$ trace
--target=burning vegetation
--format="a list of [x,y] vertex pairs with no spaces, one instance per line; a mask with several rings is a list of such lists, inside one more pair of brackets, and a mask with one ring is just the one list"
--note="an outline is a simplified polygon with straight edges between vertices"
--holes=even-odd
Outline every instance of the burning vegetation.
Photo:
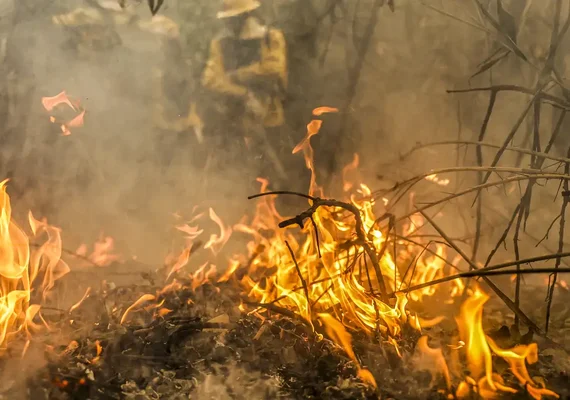
[[[119,287],[103,282],[101,289],[90,288],[76,304],[46,322],[42,307],[49,304],[56,281],[70,271],[63,261],[60,230],[29,215],[30,235],[13,223],[5,180],[1,185],[2,293],[1,341],[5,357],[20,355],[23,361],[31,347],[43,349],[50,369],[38,372],[41,379],[26,383],[34,398],[164,398],[211,398],[239,389],[238,398],[248,392],[244,386],[256,386],[258,398],[290,397],[369,398],[386,395],[401,398],[433,397],[467,399],[525,395],[535,399],[560,398],[544,379],[530,374],[529,369],[539,361],[537,344],[531,341],[533,330],[517,340],[507,331],[507,337],[484,331],[483,312],[489,296],[473,278],[486,275],[459,271],[472,263],[453,242],[427,241],[420,233],[428,223],[445,238],[439,226],[414,204],[400,231],[397,218],[390,212],[391,200],[384,196],[379,204],[366,184],[344,181],[345,201],[327,199],[317,181],[310,138],[318,133],[323,121],[316,119],[307,125],[307,136],[293,151],[302,151],[311,176],[309,193],[268,192],[269,181],[259,178],[260,187],[254,216],[228,228],[211,208],[207,216],[220,228],[204,245],[197,240],[205,231],[198,226],[205,214],[199,214],[177,229],[185,234],[186,247],[178,256],[168,256],[163,267],[145,276],[151,286]],[[232,255],[224,271],[211,261],[191,268],[193,254],[201,250],[218,256],[234,234],[249,237],[245,251]],[[107,237],[96,244],[94,253],[87,257],[87,246],[82,246],[75,255],[96,265],[112,267],[119,257],[108,254],[113,240]],[[299,196],[309,201],[309,209],[289,219],[279,214],[275,202],[276,196]],[[440,185],[450,184],[433,173],[422,179]],[[407,380],[394,374],[408,374],[418,387],[400,387]],[[345,169],[345,177],[359,168],[357,156]],[[256,377],[231,382],[233,376],[244,372]],[[225,386],[211,380],[216,374],[228,377]],[[483,272],[504,269],[514,263],[482,268]],[[72,337],[71,343],[57,345],[54,337]],[[321,108],[314,110],[314,116],[337,110]],[[421,371],[427,371],[430,378],[422,384]],[[47,239],[42,245],[35,243],[44,233]],[[315,375],[302,369],[318,368]]]
[[[400,168],[410,156],[444,146],[474,149],[474,164],[457,157],[455,166],[409,174],[403,165],[396,181],[371,174],[356,152],[343,168],[335,165],[344,133],[355,124],[356,93],[381,9],[395,10],[395,1],[373,0],[367,13],[359,1],[352,10],[341,0],[324,1],[324,12],[311,18],[328,24],[330,31],[320,64],[323,69],[339,16],[354,14],[348,72],[347,92],[342,106],[307,98],[292,114],[288,102],[304,84],[301,75],[320,76],[298,60],[310,58],[296,47],[318,34],[316,28],[294,34],[267,24],[257,14],[263,4],[255,0],[225,0],[215,17],[226,24],[198,53],[201,61],[182,57],[184,29],[168,17],[154,15],[168,6],[167,0],[148,0],[151,20],[133,14],[131,1],[93,2],[91,7],[52,17],[55,24],[73,37],[69,46],[86,65],[122,44],[117,29],[127,26],[157,36],[166,56],[156,75],[151,124],[161,138],[150,147],[184,148],[189,142],[201,153],[192,169],[205,175],[195,191],[204,191],[212,162],[224,172],[243,164],[255,170],[255,193],[249,197],[251,211],[233,220],[209,201],[175,214],[175,239],[162,265],[150,265],[124,253],[113,236],[102,233],[91,247],[81,240],[75,251],[64,248],[61,229],[29,213],[25,219],[13,212],[9,190],[18,184],[18,174],[0,183],[0,399],[331,399],[535,399],[568,398],[569,290],[565,227],[570,191],[570,149],[565,156],[551,153],[560,145],[570,95],[556,64],[557,52],[570,25],[570,5],[557,0],[547,52],[520,47],[532,4],[526,1],[517,19],[497,0],[495,14],[478,0],[473,2],[479,21],[468,21],[422,2],[427,9],[496,36],[495,48],[471,78],[482,77],[509,57],[531,69],[533,87],[495,84],[448,92],[488,94],[487,108],[476,138],[419,143],[384,168]],[[58,133],[49,140],[72,143],[88,179],[93,179],[100,193],[115,170],[103,168],[81,135],[93,121],[88,103],[60,90],[36,98],[44,122]],[[501,144],[490,141],[487,129],[504,92],[525,97],[524,109]],[[546,251],[532,257],[521,237],[533,239],[532,211],[542,187],[562,205],[535,248]],[[138,170],[143,185],[153,192],[185,177],[168,173],[177,157],[166,151],[157,162],[160,178],[154,182]],[[309,186],[300,191],[286,190],[297,181],[286,157],[297,157]],[[524,121],[528,122],[522,148],[512,144]],[[549,250],[549,233],[558,221],[557,250]],[[484,223],[487,214],[498,214],[515,199],[513,211]],[[316,142],[328,147],[323,168]],[[499,220],[504,220],[497,243],[491,243]],[[312,111],[311,121],[287,121],[301,116]],[[305,128],[302,139],[285,130]],[[500,250],[512,238],[513,254]],[[553,125],[544,123],[547,106]],[[560,14],[568,8],[568,17],[561,25]],[[21,194],[14,203],[27,208]],[[183,69],[197,68],[191,79]],[[376,42],[378,55],[388,50]],[[363,29],[356,21],[367,14]],[[115,100],[104,92],[104,104]]]

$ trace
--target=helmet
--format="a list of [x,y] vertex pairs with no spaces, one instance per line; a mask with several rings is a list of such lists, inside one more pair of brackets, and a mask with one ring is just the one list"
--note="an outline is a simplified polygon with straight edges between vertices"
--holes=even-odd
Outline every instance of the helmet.
[[178,24],[171,19],[165,16],[161,15],[153,16],[150,21],[143,21],[139,22],[139,26],[142,30],[156,34],[165,36],[173,38],[178,37],[180,33]]
[[217,13],[217,18],[220,19],[233,17],[242,14],[255,10],[261,6],[260,2],[256,0],[224,0],[221,11]]
[[90,7],[88,8],[78,8],[66,14],[57,15],[52,18],[53,22],[57,25],[74,26],[97,25],[104,25],[104,19],[102,13],[97,9]]

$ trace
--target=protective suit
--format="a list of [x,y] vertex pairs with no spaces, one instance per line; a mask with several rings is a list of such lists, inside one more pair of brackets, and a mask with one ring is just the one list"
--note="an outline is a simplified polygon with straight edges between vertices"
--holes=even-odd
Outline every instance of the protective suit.
[[227,112],[237,111],[240,105],[253,116],[262,120],[265,127],[275,127],[280,126],[284,123],[283,104],[283,99],[287,85],[287,68],[285,39],[281,31],[263,26],[255,17],[248,17],[238,38],[226,31],[211,42],[210,55],[203,77],[203,86],[213,91],[241,101],[235,109]]
[[227,23],[222,32],[211,41],[209,58],[202,77],[202,84],[209,92],[211,96],[205,115],[207,133],[213,140],[217,152],[227,151],[220,157],[231,165],[248,160],[260,160],[253,162],[265,170],[264,163],[278,173],[282,179],[286,179],[286,173],[280,161],[277,148],[280,140],[278,129],[284,124],[283,103],[287,87],[287,59],[286,42],[282,31],[265,26],[251,12],[261,6],[259,2],[251,0],[226,0],[217,17]]

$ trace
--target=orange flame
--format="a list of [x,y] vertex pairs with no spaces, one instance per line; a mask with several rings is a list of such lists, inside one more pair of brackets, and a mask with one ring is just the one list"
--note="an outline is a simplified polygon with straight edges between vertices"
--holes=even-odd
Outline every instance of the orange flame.
[[[49,112],[53,111],[58,105],[63,104],[68,106],[74,111],[79,111],[80,104],[79,101],[72,101],[68,96],[65,91],[63,91],[54,97],[44,97],[41,99],[43,107]],[[57,122],[57,119],[51,114],[49,118],[50,122],[60,124],[60,128],[63,136],[68,136],[72,134],[70,128],[75,128],[82,127],[84,124],[85,110],[81,110],[81,112],[70,120],[69,121]]]
[[358,369],[358,377],[363,381],[375,387],[377,387],[376,381],[370,372],[366,369],[361,367],[352,348],[352,338],[351,336],[340,322],[329,314],[322,313],[317,315],[324,325],[325,331],[332,340],[343,348],[346,353],[356,365]]
[[136,301],[130,306],[126,309],[120,321],[121,326],[126,320],[131,311],[135,310],[137,307],[149,301],[155,300],[157,298],[153,295],[149,294],[144,294]]
[[359,162],[359,158],[358,154],[355,153],[353,156],[353,161],[347,165],[342,169],[343,182],[343,191],[347,192],[351,190],[353,186],[353,184],[351,180],[347,179],[348,174],[352,171],[356,170],[358,168]]
[[326,113],[337,113],[339,110],[336,108],[328,107],[322,106],[324,107],[319,107],[314,109],[313,111],[313,115],[315,116],[319,116]]
[[87,256],[88,250],[87,245],[83,244],[77,249],[75,253],[80,256],[87,258],[92,263],[98,266],[104,267],[108,266],[114,262],[121,260],[121,255],[114,253],[114,240],[112,237],[102,235],[93,245],[93,251]]
[[220,230],[220,235],[212,234],[208,242],[204,246],[205,249],[211,249],[215,256],[223,247],[227,242],[231,236],[232,232],[232,227],[226,227],[222,221],[211,207],[209,210],[209,216],[218,226]]
[[[245,218],[232,229],[248,235],[247,254],[234,256],[224,274],[217,281],[224,282],[233,277],[238,281],[251,302],[263,304],[271,303],[293,312],[314,328],[319,321],[330,339],[343,349],[358,367],[361,379],[375,387],[375,381],[370,372],[360,367],[352,346],[352,338],[347,329],[362,330],[370,335],[383,334],[401,357],[398,341],[405,323],[420,331],[440,323],[445,317],[439,316],[429,319],[422,319],[407,309],[409,300],[419,301],[436,293],[446,295],[452,300],[464,294],[466,287],[464,280],[456,279],[445,285],[424,288],[404,295],[401,290],[443,277],[450,273],[447,265],[455,266],[461,261],[457,258],[449,264],[445,246],[438,244],[420,244],[406,241],[378,223],[378,215],[386,214],[387,199],[376,205],[370,188],[363,184],[357,186],[350,184],[355,193],[347,193],[348,201],[359,213],[364,239],[355,240],[356,221],[354,217],[339,207],[319,207],[310,214],[312,221],[304,223],[299,236],[291,229],[280,229],[280,222],[289,219],[279,214],[275,205],[275,196],[261,196],[256,205],[256,213],[250,221]],[[462,306],[457,321],[460,335],[447,350],[453,362],[451,372],[445,360],[443,350],[429,348],[426,338],[420,339],[418,350],[429,370],[444,377],[447,390],[452,390],[451,373],[462,370],[458,353],[466,353],[467,366],[470,373],[459,385],[455,395],[459,397],[469,396],[474,392],[485,398],[497,397],[500,392],[517,392],[504,384],[501,377],[492,371],[492,351],[504,357],[488,342],[482,327],[482,307],[489,297],[478,289],[473,291]],[[293,154],[303,150],[306,166],[311,172],[310,195],[322,197],[322,188],[317,186],[310,138],[318,133],[324,122],[314,119],[308,124],[306,137],[294,148]],[[207,261],[192,276],[192,289],[212,280],[216,268]],[[425,222],[421,214],[413,214],[399,235],[408,236],[416,234]],[[212,235],[207,247],[225,243],[224,237],[229,230],[211,209],[210,217],[220,228],[220,235]],[[395,293],[396,303],[382,301],[378,294],[381,279],[388,292]],[[548,391],[521,374],[526,380],[529,393],[545,395]],[[366,252],[368,246],[378,257],[377,265],[371,266],[371,261]],[[264,320],[265,309],[256,309],[249,312]],[[266,192],[269,182],[259,178],[261,194]],[[345,171],[358,167],[357,156]],[[409,264],[413,260],[413,267],[405,272],[400,266]],[[238,307],[241,312],[249,313],[243,302]],[[523,359],[532,361],[531,350]],[[393,241],[397,243],[398,251],[392,249]],[[192,228],[189,233],[196,233],[198,228]],[[412,194],[410,208],[414,207]],[[521,368],[519,359],[515,367]]]
[[91,292],[91,287],[88,287],[85,293],[81,299],[81,300],[77,302],[77,303],[70,307],[69,312],[70,313],[71,313],[76,309],[81,306],[82,303],[87,299]]
[[70,99],[68,97],[65,91],[62,92],[52,97],[44,97],[41,99],[43,107],[48,111],[52,111],[56,106],[60,104],[64,104],[68,105],[71,109],[76,110]]
[[486,339],[493,352],[507,361],[514,376],[518,379],[520,383],[534,399],[539,400],[544,396],[550,396],[558,398],[559,396],[552,391],[538,385],[530,376],[526,367],[526,361],[530,364],[536,363],[538,360],[538,347],[536,343],[533,343],[529,345],[520,345],[508,350],[501,349],[491,338],[487,336]]
[[40,325],[33,321],[35,315],[39,317],[44,326],[48,327],[39,313],[40,308],[39,304],[31,304],[31,294],[35,286],[37,278],[41,280],[38,289],[45,300],[56,281],[68,272],[69,268],[61,259],[62,243],[59,229],[49,225],[44,221],[38,221],[29,213],[29,223],[35,238],[45,234],[47,240],[36,250],[30,251],[29,237],[11,219],[11,209],[10,198],[6,191],[7,180],[0,182],[0,347],[5,347],[8,340],[23,329],[28,333],[40,329]]

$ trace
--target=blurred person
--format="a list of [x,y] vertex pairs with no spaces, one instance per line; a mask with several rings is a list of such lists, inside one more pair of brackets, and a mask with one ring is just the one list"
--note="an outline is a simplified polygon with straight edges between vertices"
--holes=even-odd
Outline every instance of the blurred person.
[[86,59],[92,61],[101,53],[117,48],[122,44],[122,40],[116,29],[117,25],[128,24],[137,18],[123,9],[122,9],[118,3],[112,1],[96,0],[88,0],[89,7],[79,7],[67,13],[57,15],[52,17],[52,22],[56,25],[63,27],[68,34],[67,46],[71,50],[81,59]]
[[257,169],[274,182],[279,179],[286,181],[287,177],[276,147],[280,146],[282,128],[284,124],[283,102],[286,92],[288,76],[287,69],[286,43],[282,30],[266,27],[254,13],[261,5],[257,0],[225,0],[216,17],[225,23],[224,29],[211,41],[209,58],[202,77],[202,84],[213,95],[205,117],[205,123],[208,137],[213,143],[213,151],[217,153],[222,152],[220,159],[234,166],[248,164]]
[[161,36],[163,54],[161,62],[154,69],[153,106],[152,115],[156,148],[162,173],[166,173],[173,163],[189,161],[192,165],[199,168],[203,166],[205,160],[203,148],[202,123],[196,109],[196,104],[193,100],[195,89],[191,78],[192,65],[188,58],[184,56],[180,36],[180,30],[178,24],[168,17],[160,15],[153,17],[149,22],[145,21],[138,23],[141,29]]

